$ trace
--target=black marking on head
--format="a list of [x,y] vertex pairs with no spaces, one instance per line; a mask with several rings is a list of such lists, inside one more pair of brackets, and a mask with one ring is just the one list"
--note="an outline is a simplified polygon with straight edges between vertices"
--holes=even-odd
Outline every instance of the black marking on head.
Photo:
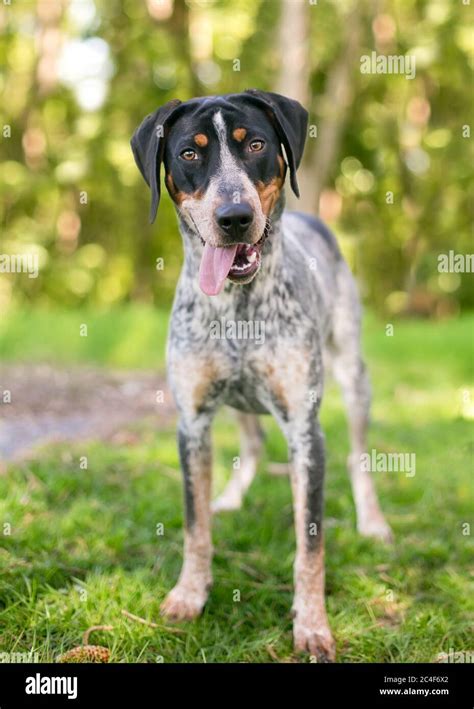
[[[294,192],[299,196],[296,173],[304,147],[308,114],[298,102],[276,94],[254,90],[250,90],[243,93],[193,99],[182,103],[178,100],[171,101],[145,118],[132,137],[131,145],[136,162],[152,193],[150,221],[155,219],[160,197],[160,164],[164,161],[167,175],[171,174],[171,181],[167,180],[167,186],[173,185],[175,194],[187,195],[202,194],[219,168],[218,138],[211,118],[219,109],[222,113],[228,134],[229,149],[238,163],[247,173],[253,183],[269,184],[273,178],[282,174],[277,159],[282,155],[281,144],[283,144],[289,162],[291,183]],[[261,152],[248,152],[248,144],[254,139],[264,139],[265,147]],[[182,160],[179,156],[187,147],[198,151],[198,160]],[[200,136],[206,136],[207,144],[202,140]]]
[[[164,160],[166,172],[171,175],[177,192],[185,196],[205,193],[211,180],[221,168],[220,160],[221,154],[218,132],[215,121],[216,112],[220,112],[225,132],[227,147],[235,163],[246,173],[253,184],[268,184],[280,177],[282,160],[280,142],[273,125],[264,112],[248,101],[232,102],[225,97],[218,97],[213,100],[209,99],[199,103],[193,102],[170,129],[165,149]],[[233,185],[232,176],[226,171],[219,190],[224,198],[233,199],[234,193],[238,189],[238,185]],[[198,152],[198,160],[186,161],[180,160],[180,155],[189,146]],[[263,151],[252,152],[248,149],[251,142],[257,138],[266,142]],[[200,146],[196,144],[195,136],[205,134],[208,144]]]
[[296,101],[272,92],[266,92],[255,89],[250,89],[245,92],[255,104],[266,110],[274,123],[277,134],[284,146],[288,159],[290,171],[290,182],[295,195],[299,198],[299,190],[296,175],[302,157],[307,134],[308,112]]

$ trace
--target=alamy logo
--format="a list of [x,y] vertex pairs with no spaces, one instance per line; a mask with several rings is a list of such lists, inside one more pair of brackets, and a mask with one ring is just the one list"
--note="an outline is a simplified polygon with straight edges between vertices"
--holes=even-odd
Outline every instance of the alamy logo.
[[365,453],[360,456],[360,469],[367,472],[404,472],[406,477],[413,477],[416,473],[416,453],[388,453],[378,452],[373,448],[370,453]]
[[0,273],[27,273],[30,278],[38,278],[39,264],[38,254],[30,253],[28,254],[0,254]]
[[211,321],[210,326],[210,339],[223,339],[254,340],[257,345],[265,344],[265,321],[226,320],[223,316],[220,319]]
[[50,695],[67,695],[68,699],[77,699],[77,677],[58,677],[42,676],[39,672],[32,676],[26,678],[25,694],[33,695],[39,694]]
[[360,72],[363,74],[387,74],[404,75],[408,79],[414,79],[416,74],[416,59],[414,55],[386,55],[378,54],[373,50],[370,55],[362,55],[360,59]]
[[467,254],[455,253],[452,249],[446,254],[438,254],[438,272],[443,273],[474,273],[474,254]]
[[437,662],[442,663],[474,663],[474,651],[456,651],[452,648],[450,648],[448,653],[444,652],[439,653],[437,657]]
[[39,663],[39,653],[35,652],[0,652],[0,663]]

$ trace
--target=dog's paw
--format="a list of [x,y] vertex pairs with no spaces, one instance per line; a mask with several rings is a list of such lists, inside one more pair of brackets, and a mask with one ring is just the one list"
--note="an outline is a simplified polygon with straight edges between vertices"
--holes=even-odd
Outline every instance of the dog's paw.
[[335,643],[328,625],[320,625],[308,624],[304,622],[299,622],[295,619],[293,628],[294,646],[295,652],[302,653],[306,653],[315,658],[318,663],[331,663],[335,661]]
[[358,524],[358,531],[362,536],[374,539],[391,545],[394,541],[393,533],[390,527],[382,515],[373,517]]
[[199,590],[195,588],[189,588],[183,585],[177,584],[170,592],[162,603],[160,609],[161,615],[171,621],[192,620],[200,615],[207,600],[208,594],[208,590]]

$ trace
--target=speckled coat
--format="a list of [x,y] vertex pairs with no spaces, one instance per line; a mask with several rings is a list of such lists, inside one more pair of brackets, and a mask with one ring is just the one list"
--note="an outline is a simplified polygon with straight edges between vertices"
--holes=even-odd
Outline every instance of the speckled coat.
[[[348,463],[361,533],[389,541],[391,533],[379,507],[372,479],[358,464],[364,452],[371,392],[360,351],[360,306],[355,283],[331,232],[319,219],[295,212],[285,212],[283,183],[288,162],[293,189],[297,190],[295,173],[301,157],[306,133],[306,113],[298,103],[275,94],[253,91],[246,94],[196,100],[162,109],[146,119],[131,141],[139,167],[152,188],[157,162],[164,160],[168,190],[176,203],[185,256],[173,306],[167,352],[169,379],[179,412],[178,440],[185,492],[186,523],[183,567],[177,584],[162,604],[164,615],[179,620],[199,615],[206,601],[211,581],[211,513],[238,508],[256,472],[263,438],[257,415],[270,414],[276,419],[288,443],[297,545],[294,572],[294,638],[296,650],[308,652],[325,662],[335,658],[335,646],[326,615],[324,597],[323,490],[325,467],[324,442],[319,422],[325,369],[331,368],[342,389],[348,414],[351,450]],[[223,236],[212,217],[217,205],[234,193],[244,196],[255,216],[247,242],[260,245],[261,261],[257,275],[244,285],[227,280],[221,292],[213,298],[202,292],[197,279],[204,243],[225,247]],[[241,460],[222,495],[211,504],[211,422],[217,410],[225,404],[236,409],[241,428]],[[184,175],[173,150],[185,131],[192,135],[202,163],[199,184],[195,173]],[[264,166],[241,152],[253,129],[274,143]],[[225,336],[225,323],[260,324],[260,338],[250,337]],[[150,126],[165,125],[161,142],[153,147]],[[222,337],[211,336],[216,323],[221,327]],[[169,127],[168,119],[176,110],[181,111]]]

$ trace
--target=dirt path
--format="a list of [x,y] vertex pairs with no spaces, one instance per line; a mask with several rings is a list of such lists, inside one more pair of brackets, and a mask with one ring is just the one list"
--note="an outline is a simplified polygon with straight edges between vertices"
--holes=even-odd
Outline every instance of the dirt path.
[[[113,371],[90,367],[68,367],[60,368],[45,364],[23,364],[19,365],[0,365],[0,460],[17,460],[28,455],[39,445],[53,441],[78,440],[87,438],[106,439],[128,424],[153,416],[158,427],[169,424],[175,414],[172,399],[163,376],[154,372],[135,372]],[[157,404],[157,392],[163,392],[161,401]],[[8,397],[10,391],[11,402],[5,401]]]

